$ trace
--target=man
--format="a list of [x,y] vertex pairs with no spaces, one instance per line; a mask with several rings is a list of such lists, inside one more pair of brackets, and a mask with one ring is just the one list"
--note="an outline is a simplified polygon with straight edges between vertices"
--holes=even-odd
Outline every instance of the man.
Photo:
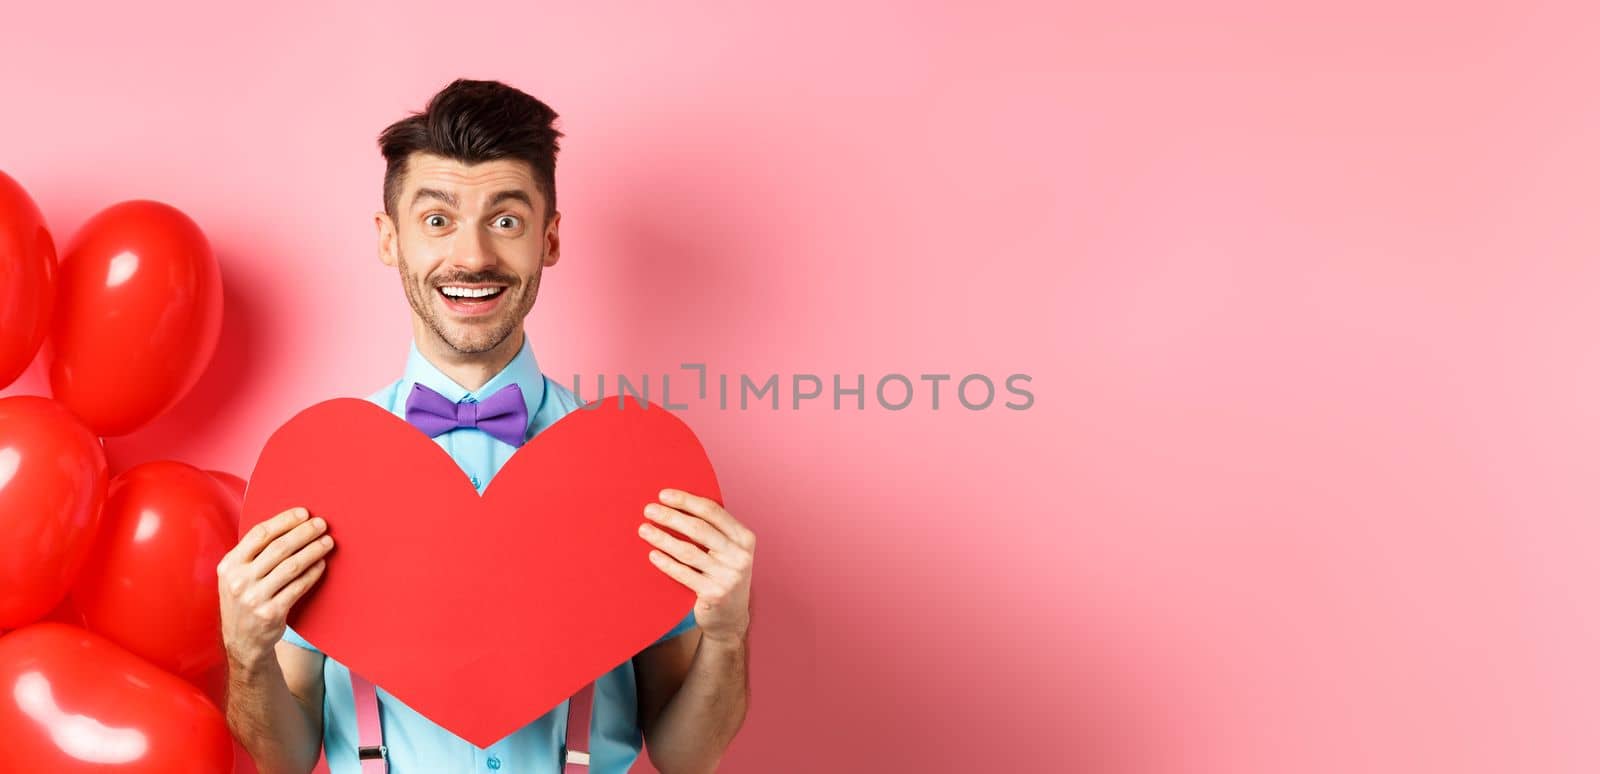
[[[528,420],[524,437],[503,438],[476,426],[425,429],[458,462],[481,494],[518,445],[579,406],[572,392],[542,375],[522,325],[536,298],[543,267],[556,265],[560,252],[554,173],[558,137],[553,110],[539,100],[498,82],[457,80],[433,97],[425,110],[389,126],[378,139],[385,158],[384,211],[375,214],[381,261],[397,270],[412,313],[413,340],[403,376],[368,398],[404,418],[413,414],[418,393],[449,404],[514,399],[519,387]],[[644,560],[697,593],[694,610],[660,640],[597,681],[589,738],[592,774],[618,774],[630,768],[643,743],[652,763],[665,774],[713,771],[746,715],[749,594],[755,536],[715,502],[669,488],[644,509],[640,537],[654,548]],[[231,667],[226,717],[263,774],[310,772],[323,748],[332,774],[359,773],[357,717],[350,672],[286,626],[287,611],[319,581],[333,543],[323,519],[298,507],[276,515],[248,533],[218,566],[222,628]],[[569,701],[486,749],[477,748],[417,714],[378,687],[379,716],[391,774],[482,771],[500,774],[561,771]],[[707,548],[666,536],[654,523],[670,527]],[[441,517],[439,529],[472,529]],[[405,600],[381,600],[402,611]]]

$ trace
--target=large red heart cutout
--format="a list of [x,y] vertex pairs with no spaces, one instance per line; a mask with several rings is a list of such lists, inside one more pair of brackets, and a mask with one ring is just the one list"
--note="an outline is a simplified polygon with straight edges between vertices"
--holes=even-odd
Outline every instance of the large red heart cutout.
[[668,486],[722,501],[712,466],[690,427],[666,409],[633,401],[597,401],[569,413],[519,448],[479,495],[462,469],[430,438],[390,412],[366,400],[338,397],[303,410],[269,437],[248,483],[239,532],[297,505],[325,518],[335,542],[322,580],[290,613],[289,624],[320,650],[356,671],[434,722],[483,749],[554,708],[590,681],[610,671],[659,639],[692,609],[696,595],[648,561],[651,546],[637,535],[643,508]]

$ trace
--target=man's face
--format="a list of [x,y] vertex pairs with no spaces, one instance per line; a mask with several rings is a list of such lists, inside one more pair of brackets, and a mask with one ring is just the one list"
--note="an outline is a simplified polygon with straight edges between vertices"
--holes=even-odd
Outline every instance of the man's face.
[[443,344],[461,354],[480,354],[495,350],[521,329],[521,324],[535,302],[543,267],[555,264],[559,256],[558,213],[544,225],[545,202],[525,161],[505,159],[469,165],[430,154],[411,154],[394,216],[377,213],[381,258],[386,265],[397,267],[421,336],[430,331]]

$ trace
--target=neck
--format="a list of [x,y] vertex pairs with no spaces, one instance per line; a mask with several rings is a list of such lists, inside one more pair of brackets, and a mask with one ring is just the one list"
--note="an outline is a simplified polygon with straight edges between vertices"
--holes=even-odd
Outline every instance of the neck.
[[420,353],[445,375],[470,391],[476,391],[507,366],[520,350],[525,335],[521,323],[497,345],[492,350],[476,353],[467,353],[454,349],[433,332],[430,328],[414,317],[413,321],[414,337]]

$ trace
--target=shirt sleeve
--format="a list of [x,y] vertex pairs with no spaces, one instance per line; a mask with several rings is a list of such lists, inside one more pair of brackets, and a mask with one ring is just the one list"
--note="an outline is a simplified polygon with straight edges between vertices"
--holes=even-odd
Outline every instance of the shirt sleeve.
[[666,641],[686,632],[697,625],[692,609],[686,616],[667,633],[657,640],[657,643]]
[[321,652],[303,638],[290,627],[286,626],[284,635],[282,640],[311,651],[316,652]]

